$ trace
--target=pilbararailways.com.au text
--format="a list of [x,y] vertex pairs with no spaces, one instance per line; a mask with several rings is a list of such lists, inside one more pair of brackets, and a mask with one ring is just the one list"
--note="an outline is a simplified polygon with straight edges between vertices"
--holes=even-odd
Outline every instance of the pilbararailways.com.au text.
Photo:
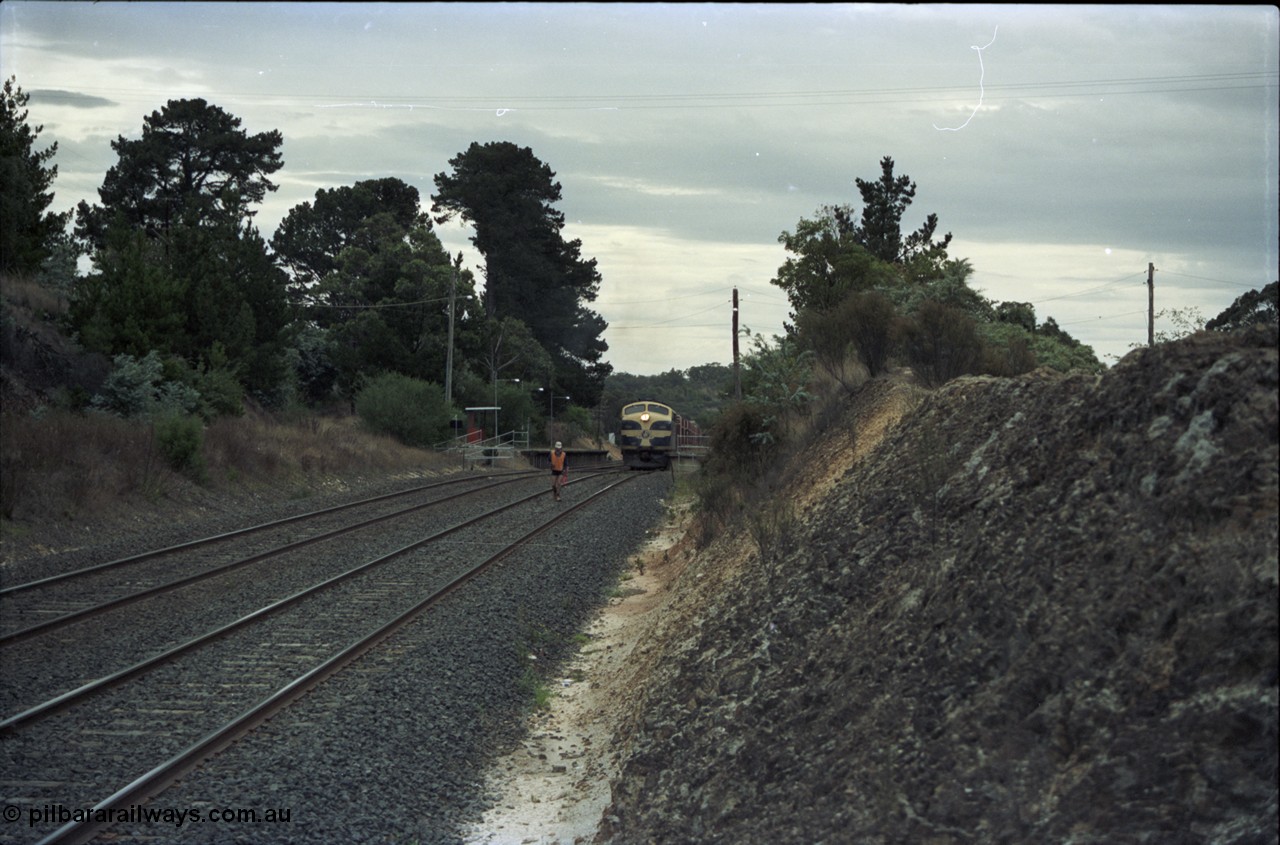
[[25,809],[9,804],[2,809],[5,822],[16,822],[25,815],[29,827],[50,824],[84,823],[103,824],[165,824],[179,829],[185,824],[214,823],[229,824],[287,823],[291,821],[291,808],[193,808],[183,809],[148,807],[136,804],[117,808],[87,808],[69,807],[59,804],[48,804],[37,807],[33,806]]

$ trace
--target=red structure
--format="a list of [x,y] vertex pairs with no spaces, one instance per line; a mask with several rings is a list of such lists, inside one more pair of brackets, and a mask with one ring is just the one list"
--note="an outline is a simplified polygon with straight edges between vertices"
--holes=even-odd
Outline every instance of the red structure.
[[484,413],[491,413],[496,409],[490,406],[483,407],[472,407],[466,408],[466,441],[469,443],[481,443],[485,438],[483,425],[477,421],[477,415]]
[[706,455],[709,447],[709,437],[702,433],[696,421],[677,415],[675,447],[677,455],[684,457],[700,458]]

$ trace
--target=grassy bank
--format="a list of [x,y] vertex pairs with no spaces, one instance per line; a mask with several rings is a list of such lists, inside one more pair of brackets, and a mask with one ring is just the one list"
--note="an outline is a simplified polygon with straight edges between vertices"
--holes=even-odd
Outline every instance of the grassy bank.
[[165,458],[152,424],[105,415],[49,410],[38,415],[6,413],[0,419],[0,540],[13,540],[66,523],[95,524],[180,507],[195,501],[244,495],[301,498],[318,491],[409,472],[449,470],[458,466],[455,458],[410,447],[364,430],[357,419],[310,416],[279,417],[259,412],[217,419],[202,430],[199,474],[177,472]]

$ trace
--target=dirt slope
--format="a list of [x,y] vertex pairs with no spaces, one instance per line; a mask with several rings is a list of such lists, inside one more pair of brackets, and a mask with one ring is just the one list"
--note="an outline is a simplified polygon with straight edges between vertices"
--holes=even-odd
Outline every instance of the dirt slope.
[[868,386],[803,466],[792,467],[780,502],[814,503],[795,535],[781,534],[763,555],[730,531],[683,568],[669,604],[631,656],[648,675],[618,729],[623,758],[598,842],[868,843],[1059,842],[1246,843],[1277,842],[1277,351],[1272,333],[1250,338],[1201,337],[1132,354],[1102,377],[1036,373],[1017,379],[965,378],[931,394],[881,381]]

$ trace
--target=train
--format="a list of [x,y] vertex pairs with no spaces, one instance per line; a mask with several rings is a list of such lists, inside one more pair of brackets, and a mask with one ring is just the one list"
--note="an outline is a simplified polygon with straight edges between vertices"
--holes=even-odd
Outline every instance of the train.
[[673,456],[679,454],[683,445],[701,438],[696,422],[683,417],[667,404],[652,400],[639,400],[623,406],[620,415],[619,444],[624,464],[631,469],[665,469],[670,466]]

